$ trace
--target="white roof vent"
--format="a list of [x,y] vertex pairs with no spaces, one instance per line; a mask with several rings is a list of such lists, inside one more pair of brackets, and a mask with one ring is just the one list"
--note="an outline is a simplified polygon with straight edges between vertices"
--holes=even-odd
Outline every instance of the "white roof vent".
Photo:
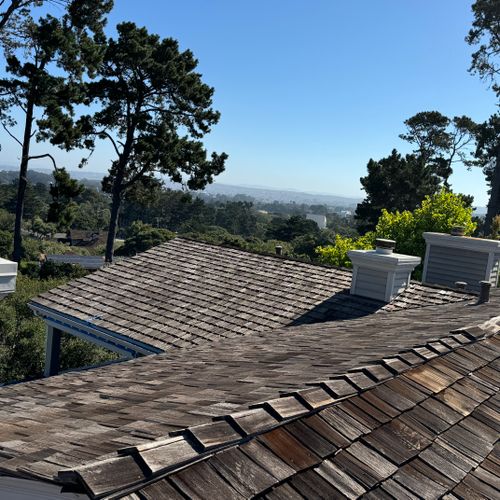
[[391,301],[408,287],[411,277],[411,273],[422,260],[418,257],[394,253],[395,241],[391,240],[376,239],[376,250],[350,250],[348,255],[353,265],[353,274],[351,288],[351,294],[375,299],[387,302]]
[[17,263],[4,259],[0,258],[0,299],[6,295],[14,292],[16,288],[17,267]]
[[452,235],[440,233],[428,232],[422,233],[427,244],[422,281],[426,283],[454,287],[457,281],[467,282],[467,290],[480,291],[480,281],[487,281],[497,287],[500,258],[500,241],[461,236],[456,230]]

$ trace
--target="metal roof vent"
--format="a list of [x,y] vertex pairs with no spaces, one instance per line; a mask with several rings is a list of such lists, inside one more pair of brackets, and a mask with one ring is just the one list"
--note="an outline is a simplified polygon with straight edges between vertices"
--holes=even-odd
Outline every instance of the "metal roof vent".
[[353,265],[353,274],[351,288],[351,294],[375,299],[387,302],[391,301],[408,287],[411,277],[411,273],[422,260],[418,257],[394,253],[395,240],[376,239],[376,250],[350,250],[348,255]]
[[479,292],[480,290],[480,281],[489,281],[493,286],[497,286],[500,257],[500,241],[462,236],[456,229],[451,235],[442,233],[424,232],[423,236],[426,242],[426,253],[422,281],[426,283],[452,287],[458,280],[468,283],[467,288]]
[[0,299],[9,294],[14,292],[16,288],[17,268],[17,263],[1,258],[0,259]]

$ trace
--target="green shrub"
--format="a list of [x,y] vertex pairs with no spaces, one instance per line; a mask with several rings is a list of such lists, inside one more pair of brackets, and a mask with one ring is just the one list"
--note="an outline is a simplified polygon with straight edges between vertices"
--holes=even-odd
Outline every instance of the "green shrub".
[[81,266],[79,264],[75,264],[59,262],[45,261],[39,268],[39,277],[44,280],[51,279],[59,279],[63,278],[72,279],[79,278],[84,276],[89,273]]
[[4,258],[8,258],[11,256],[13,247],[13,239],[12,232],[8,231],[0,230],[0,257]]
[[83,247],[69,246],[66,244],[55,241],[35,239],[28,237],[23,237],[23,247],[24,253],[23,258],[28,261],[38,261],[41,254],[66,254],[68,253],[87,256],[93,254],[90,249]]
[[374,232],[370,232],[357,239],[348,238],[337,235],[334,245],[321,246],[316,249],[320,262],[328,264],[346,267],[352,267],[346,252],[352,249],[374,249],[375,238],[384,238],[396,240],[396,251],[404,254],[418,256],[424,259],[425,253],[425,243],[422,232],[436,232],[449,233],[454,226],[464,226],[466,235],[470,235],[476,230],[476,225],[472,218],[473,210],[463,196],[444,189],[434,195],[427,196],[413,212],[407,211],[391,213],[383,209]]
[[155,228],[140,221],[135,221],[126,231],[125,243],[116,250],[115,255],[120,256],[132,256],[165,242],[175,237],[175,233],[161,228]]
[[370,232],[357,239],[342,236],[337,234],[335,238],[335,245],[321,246],[316,249],[320,262],[326,264],[342,267],[351,268],[352,264],[347,254],[348,250],[361,249],[373,249],[375,237],[374,233]]
[[405,254],[418,256],[423,259],[425,255],[425,241],[423,237],[423,232],[434,232],[449,233],[454,226],[464,226],[466,235],[471,235],[476,228],[476,224],[472,221],[473,208],[469,206],[462,196],[443,189],[434,195],[426,197],[419,206],[412,212],[407,211],[390,213],[384,209],[376,227],[376,237],[392,239],[396,241],[396,251]]
[[[16,292],[0,301],[0,384],[40,377],[43,373],[45,349],[45,324],[42,319],[35,317],[33,313],[28,306],[30,299],[48,290],[65,283],[68,279],[51,279],[43,280],[35,279],[19,274],[17,280]],[[64,334],[62,341],[61,350],[61,370],[96,364],[117,358],[116,354],[79,339]]]

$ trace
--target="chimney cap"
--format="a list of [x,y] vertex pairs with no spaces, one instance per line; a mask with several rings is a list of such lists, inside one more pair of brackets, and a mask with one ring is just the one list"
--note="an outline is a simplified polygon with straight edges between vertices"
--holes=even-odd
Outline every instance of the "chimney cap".
[[453,236],[464,236],[465,234],[465,230],[466,230],[465,226],[464,226],[456,225],[458,226],[453,226],[450,233]]
[[388,248],[395,248],[396,244],[396,241],[394,240],[389,239],[377,238],[375,241],[375,243],[377,247]]
[[376,253],[383,254],[392,254],[394,250],[396,245],[396,241],[388,239],[377,238],[375,241],[376,249]]

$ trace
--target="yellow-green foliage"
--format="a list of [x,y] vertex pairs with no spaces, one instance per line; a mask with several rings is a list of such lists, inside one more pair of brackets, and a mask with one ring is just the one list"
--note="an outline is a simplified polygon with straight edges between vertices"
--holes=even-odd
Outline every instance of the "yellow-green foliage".
[[359,238],[355,239],[347,237],[344,237],[338,234],[335,237],[335,245],[321,246],[316,249],[320,262],[331,265],[350,268],[352,265],[350,260],[347,255],[347,251],[355,249],[372,249],[374,245],[375,235],[371,232],[370,232]]
[[384,209],[376,227],[376,236],[396,240],[396,250],[400,253],[424,257],[425,251],[425,242],[422,236],[423,232],[434,232],[449,233],[454,226],[464,226],[466,235],[471,235],[476,228],[476,224],[472,221],[473,208],[467,206],[460,194],[455,194],[444,189],[434,195],[426,197],[419,206],[412,212],[407,211],[390,213]]
[[427,196],[413,212],[407,211],[391,213],[384,209],[378,222],[374,233],[368,233],[357,240],[336,235],[335,246],[317,247],[317,252],[321,262],[336,266],[351,267],[350,261],[347,255],[347,251],[353,249],[373,249],[375,238],[386,238],[396,240],[396,251],[405,254],[419,256],[423,259],[425,252],[425,242],[422,235],[425,231],[449,233],[453,226],[463,226],[467,235],[474,233],[476,225],[472,220],[473,209],[467,206],[460,194],[454,194],[444,189],[434,195]]

